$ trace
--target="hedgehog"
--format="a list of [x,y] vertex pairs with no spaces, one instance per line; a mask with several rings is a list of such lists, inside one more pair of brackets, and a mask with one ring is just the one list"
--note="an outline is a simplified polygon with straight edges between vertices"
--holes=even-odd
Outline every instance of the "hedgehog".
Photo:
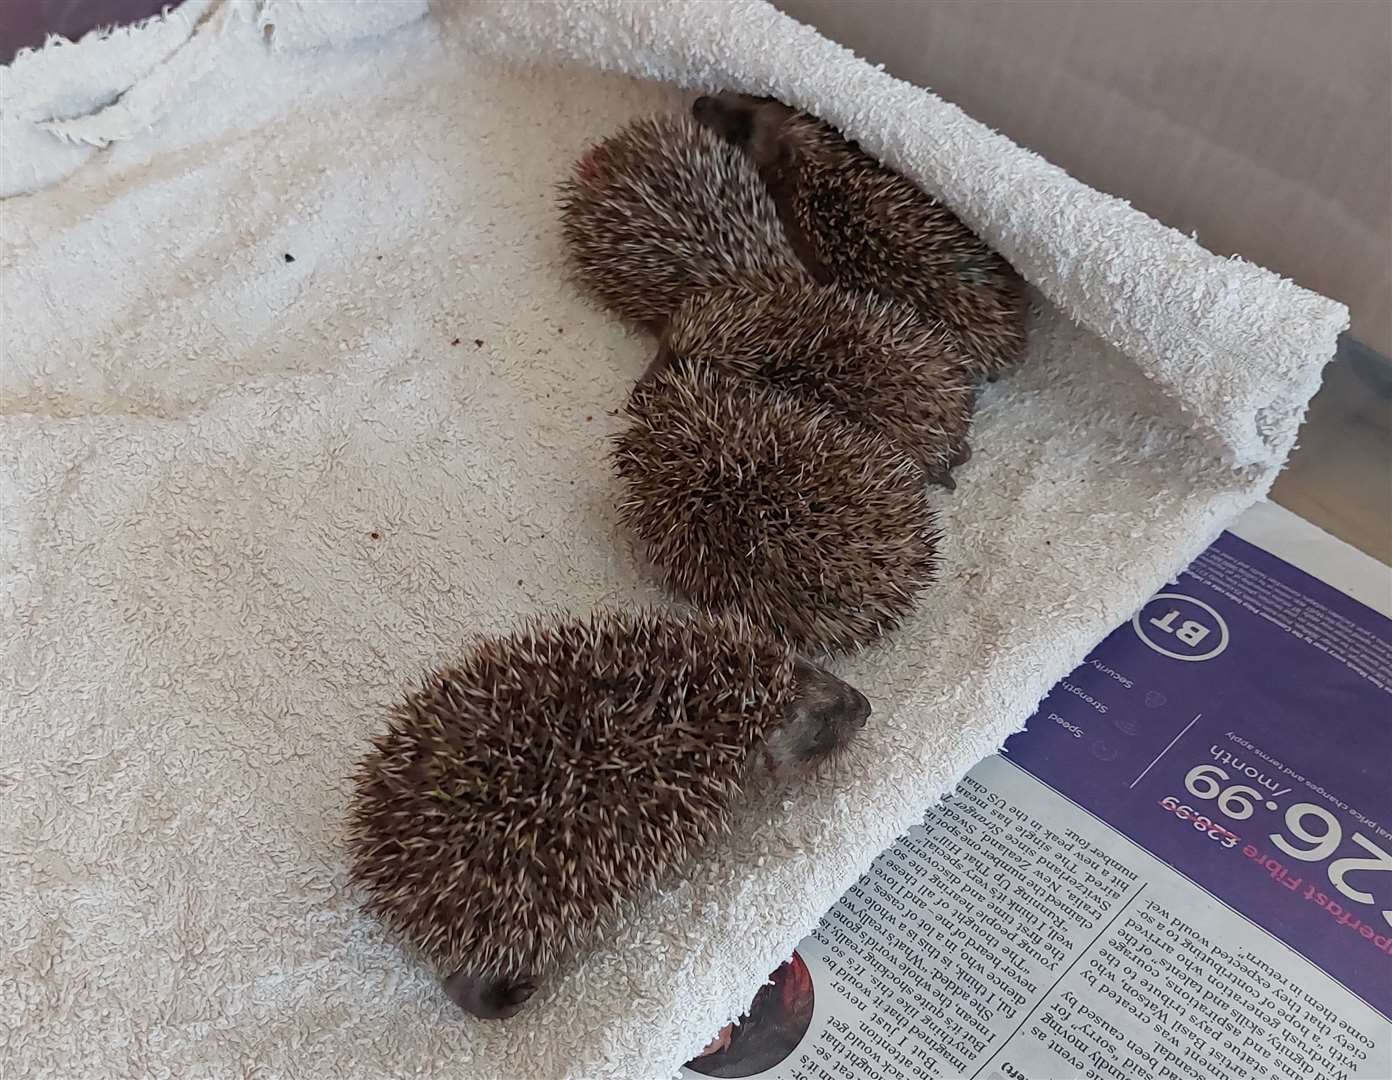
[[824,121],[771,99],[728,93],[698,98],[691,109],[697,121],[746,151],[767,184],[789,242],[816,281],[898,297],[946,322],[979,376],[994,379],[1020,359],[1024,347],[1026,305],[1022,282],[1005,259],[993,251],[943,204],[871,156]]
[[880,432],[789,393],[743,381],[708,367],[668,367],[635,387],[624,409],[631,423],[615,436],[612,461],[624,488],[618,507],[620,520],[637,534],[672,592],[702,608],[735,613],[780,635],[797,649],[830,653],[860,649],[898,625],[936,575],[938,534],[917,464]]
[[743,279],[771,282],[803,279],[806,275],[781,226],[772,200],[748,157],[685,114],[639,120],[591,149],[577,162],[572,176],[560,186],[562,231],[576,279],[607,309],[654,332],[660,332],[674,308],[693,290]]
[[976,398],[975,379],[940,323],[927,321],[906,305],[868,293],[854,293],[808,281],[763,288],[729,284],[692,295],[677,308],[661,340],[653,370],[668,364],[706,366],[816,401],[883,433],[919,462],[928,481],[955,488],[949,471],[969,457],[967,437]]
[[440,968],[447,995],[464,1010],[486,1020],[513,1016],[576,949],[595,942],[625,905],[656,885],[728,829],[746,792],[814,769],[846,748],[872,711],[864,695],[746,622],[696,613],[613,610],[547,623],[534,621],[509,636],[482,640],[458,664],[433,671],[391,710],[389,725],[356,770],[349,836],[352,880],[367,893],[367,907]]

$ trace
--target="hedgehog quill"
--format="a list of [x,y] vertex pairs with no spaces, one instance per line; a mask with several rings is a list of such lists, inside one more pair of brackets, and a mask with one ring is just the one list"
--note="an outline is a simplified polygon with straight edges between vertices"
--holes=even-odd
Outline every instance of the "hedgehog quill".
[[435,671],[391,710],[390,723],[356,772],[349,839],[352,878],[367,894],[369,908],[441,970],[448,997],[475,1017],[502,1019],[515,1014],[576,950],[596,941],[624,904],[652,888],[727,830],[746,791],[815,767],[844,749],[869,717],[870,705],[860,693],[744,622],[705,615],[618,611],[524,628],[511,636],[482,641],[457,665]]
[[907,301],[924,313],[944,321],[980,377],[995,378],[1021,359],[1025,338],[1025,301],[1022,283],[1011,267],[941,203],[816,117],[771,99],[726,93],[698,98],[691,109],[696,120],[747,152],[770,192],[788,241],[811,276],[821,283],[871,291]]
[[561,231],[576,280],[607,309],[658,333],[675,307],[693,291],[738,280],[773,282],[805,279],[806,274],[786,238],[765,185],[745,155],[685,115],[641,119],[589,150],[577,163],[571,177],[561,185]]
[[898,626],[936,576],[938,533],[917,463],[881,433],[793,395],[741,381],[707,367],[666,369],[637,385],[625,409],[632,423],[616,437],[612,460],[625,489],[618,516],[646,543],[649,555],[674,593],[705,609],[732,612],[776,632],[795,647],[830,653],[860,649]]
[[735,285],[701,291],[679,305],[663,338],[654,367],[701,365],[797,395],[877,430],[917,460],[931,482],[955,488],[950,471],[969,457],[968,434],[976,399],[975,378],[939,321],[922,318],[906,305],[877,296],[817,285],[809,281],[764,288]]

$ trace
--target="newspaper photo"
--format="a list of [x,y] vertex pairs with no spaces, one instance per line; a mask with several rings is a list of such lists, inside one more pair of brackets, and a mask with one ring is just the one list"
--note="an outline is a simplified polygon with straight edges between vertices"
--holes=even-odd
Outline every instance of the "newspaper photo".
[[1392,618],[1392,579],[1387,568],[1267,503],[1242,536],[1226,532],[1172,584],[1162,589],[1051,692],[1027,726],[873,864],[762,989],[741,1021],[722,1030],[682,1076],[803,1080],[1392,1080]]

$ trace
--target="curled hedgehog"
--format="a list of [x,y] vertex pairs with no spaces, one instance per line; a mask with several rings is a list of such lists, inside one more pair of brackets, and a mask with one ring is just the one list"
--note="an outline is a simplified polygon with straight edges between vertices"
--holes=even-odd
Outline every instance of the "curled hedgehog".
[[698,292],[678,306],[663,337],[652,371],[668,365],[700,365],[798,395],[881,432],[918,462],[931,482],[954,488],[951,470],[970,456],[967,439],[976,396],[975,379],[940,323],[923,318],[907,306],[872,294],[820,286],[808,281],[758,288],[739,283]]
[[638,535],[671,591],[704,609],[735,612],[778,633],[796,648],[829,652],[859,649],[897,626],[936,575],[938,534],[917,463],[879,432],[791,394],[745,382],[708,367],[670,367],[639,383],[626,404],[630,425],[616,436],[612,462],[625,488],[619,504],[619,518]]
[[366,891],[368,907],[442,970],[446,993],[462,1008],[480,1018],[505,1018],[516,1013],[574,950],[596,940],[624,904],[651,888],[728,828],[746,791],[812,768],[845,748],[871,712],[864,696],[747,623],[699,614],[614,611],[548,624],[535,623],[509,636],[482,641],[458,664],[435,671],[391,710],[389,725],[356,771],[349,838],[352,879]]
[[684,114],[640,120],[590,149],[577,163],[571,177],[561,185],[562,233],[576,280],[608,310],[659,333],[675,307],[693,291],[738,280],[773,282],[804,279],[805,272],[786,238],[768,191],[747,156]]
[[1022,283],[1009,264],[962,223],[945,205],[872,157],[820,119],[771,99],[728,93],[698,98],[691,109],[697,121],[747,152],[770,192],[789,242],[816,281],[897,297],[946,323],[979,377],[995,378],[1021,358],[1025,337],[1025,302]]

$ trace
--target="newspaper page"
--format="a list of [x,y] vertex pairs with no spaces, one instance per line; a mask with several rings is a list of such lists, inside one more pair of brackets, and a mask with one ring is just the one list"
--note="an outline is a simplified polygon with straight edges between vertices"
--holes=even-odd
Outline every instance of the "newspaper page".
[[[682,1076],[776,1078],[780,1080],[1266,1080],[1392,1080],[1392,619],[1232,532],[1226,533],[1175,582],[1158,593],[1049,694],[1026,730],[970,773],[956,792],[875,862],[761,990],[741,1023],[725,1028]],[[1375,600],[1392,592],[1387,567],[1361,558],[1355,591]],[[1289,528],[1338,544],[1293,517]]]

